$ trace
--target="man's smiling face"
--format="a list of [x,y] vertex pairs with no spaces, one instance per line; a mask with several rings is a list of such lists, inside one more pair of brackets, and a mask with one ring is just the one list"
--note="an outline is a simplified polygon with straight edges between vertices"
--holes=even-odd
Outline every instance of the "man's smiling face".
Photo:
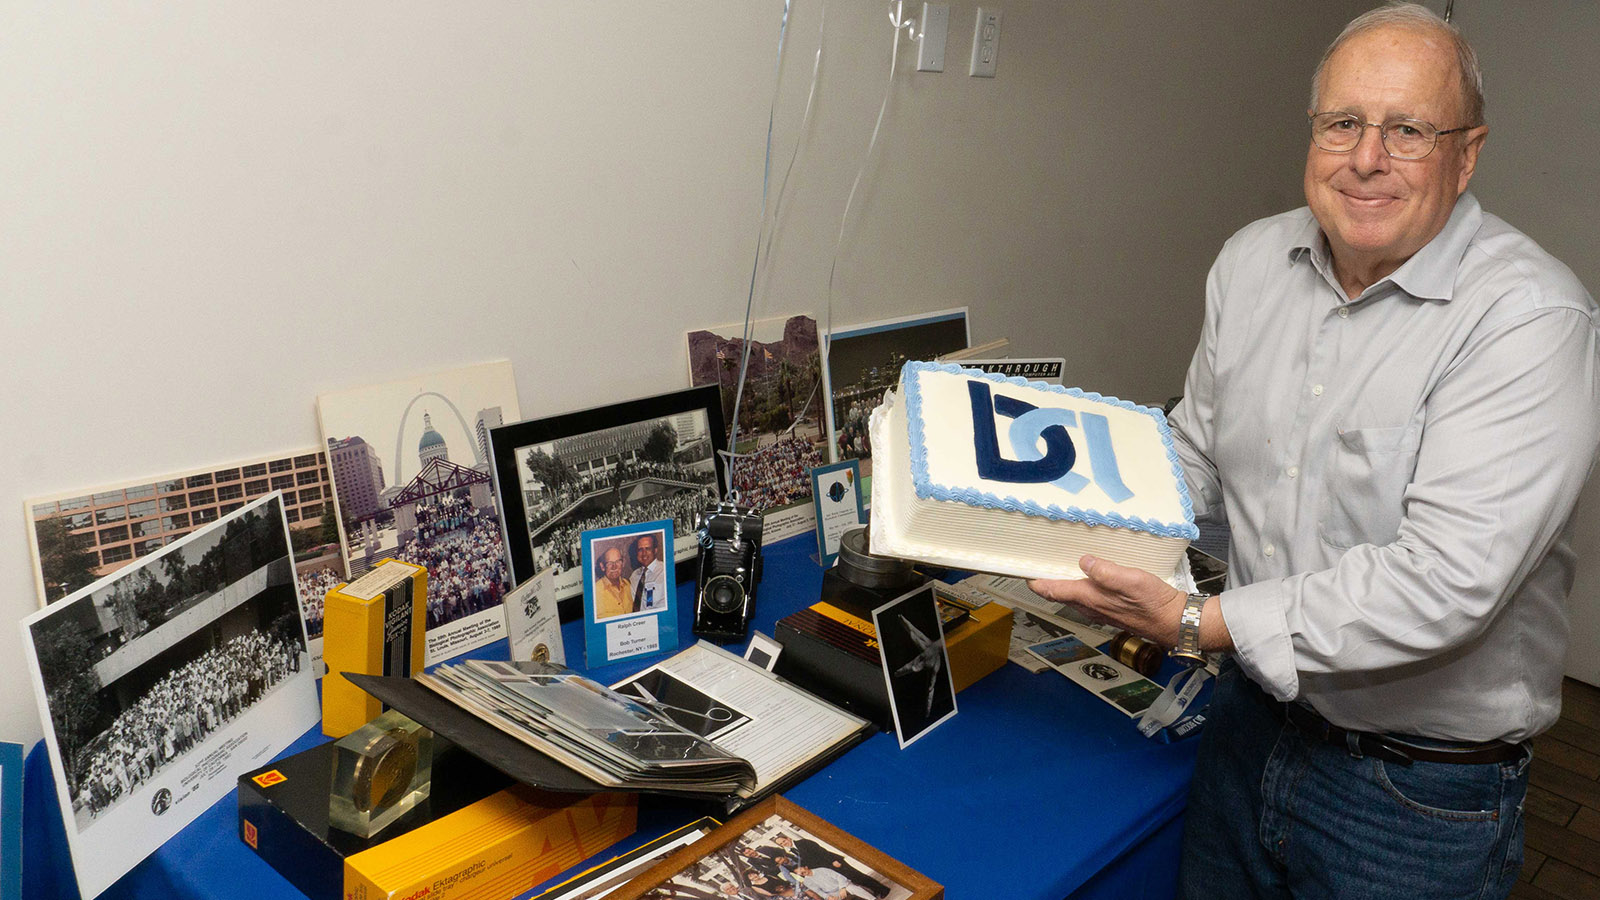
[[[1350,153],[1327,152],[1310,143],[1304,181],[1308,204],[1328,238],[1340,279],[1349,288],[1353,279],[1364,287],[1390,274],[1441,231],[1470,178],[1487,128],[1440,136],[1433,152],[1421,160],[1397,160],[1386,155],[1378,128],[1364,128],[1360,143]],[[1314,113],[1346,111],[1371,124],[1399,117],[1424,120],[1442,131],[1465,125],[1458,65],[1453,51],[1444,37],[1411,28],[1386,27],[1352,36],[1330,57],[1324,69]]]

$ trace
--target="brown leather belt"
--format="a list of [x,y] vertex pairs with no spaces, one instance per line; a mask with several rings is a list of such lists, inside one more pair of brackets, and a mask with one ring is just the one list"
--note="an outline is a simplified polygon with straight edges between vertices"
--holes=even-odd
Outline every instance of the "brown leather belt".
[[1403,765],[1418,761],[1454,764],[1475,764],[1508,762],[1520,758],[1525,751],[1524,745],[1497,741],[1446,746],[1416,743],[1416,739],[1400,736],[1348,730],[1332,724],[1308,707],[1293,702],[1282,704],[1286,718],[1294,727],[1307,737],[1346,749],[1353,756],[1364,757],[1368,756]]

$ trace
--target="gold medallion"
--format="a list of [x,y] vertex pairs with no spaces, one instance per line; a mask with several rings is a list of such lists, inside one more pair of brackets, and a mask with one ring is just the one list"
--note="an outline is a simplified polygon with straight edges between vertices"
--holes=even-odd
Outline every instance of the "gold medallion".
[[351,799],[356,809],[363,813],[370,813],[397,803],[404,795],[417,770],[418,754],[415,736],[395,727],[377,735],[363,748],[356,761],[351,787]]

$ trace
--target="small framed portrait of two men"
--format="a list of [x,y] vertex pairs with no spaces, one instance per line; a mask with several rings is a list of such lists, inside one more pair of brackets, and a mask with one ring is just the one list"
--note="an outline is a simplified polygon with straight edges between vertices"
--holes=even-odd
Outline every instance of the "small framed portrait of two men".
[[673,520],[661,520],[586,531],[581,534],[581,569],[583,577],[586,661],[590,668],[631,657],[673,650],[678,646],[676,605],[674,601],[676,582],[673,548]]

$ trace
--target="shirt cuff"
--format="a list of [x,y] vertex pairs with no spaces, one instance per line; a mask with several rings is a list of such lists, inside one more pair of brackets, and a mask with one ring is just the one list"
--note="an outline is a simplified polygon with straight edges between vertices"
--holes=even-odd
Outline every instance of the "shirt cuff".
[[1272,580],[1227,590],[1219,596],[1219,607],[1235,649],[1234,654],[1244,671],[1276,700],[1287,703],[1299,695],[1298,675],[1286,617],[1287,604],[1283,594],[1287,588],[1282,581]]

